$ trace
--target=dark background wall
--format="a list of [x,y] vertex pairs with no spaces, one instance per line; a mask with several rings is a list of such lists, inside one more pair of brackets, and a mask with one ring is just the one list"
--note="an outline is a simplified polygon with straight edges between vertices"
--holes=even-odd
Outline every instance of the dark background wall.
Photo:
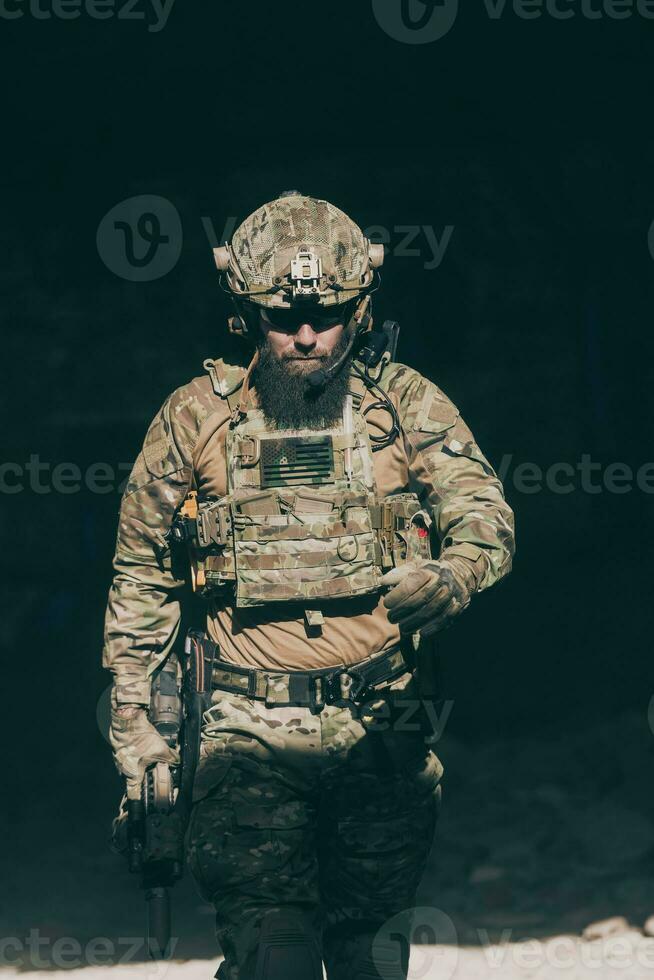
[[[439,383],[459,406],[489,458],[505,473],[506,493],[516,513],[518,549],[514,573],[502,587],[482,597],[440,644],[446,691],[455,702],[450,731],[462,740],[538,738],[540,732],[572,733],[633,711],[642,745],[652,737],[649,729],[652,506],[654,485],[612,493],[601,484],[608,465],[621,462],[635,470],[653,460],[651,335],[654,267],[647,236],[654,217],[654,145],[651,128],[653,22],[636,13],[626,20],[585,18],[524,20],[510,10],[492,20],[482,3],[465,5],[448,35],[430,44],[402,44],[381,29],[368,2],[301,8],[294,4],[184,5],[178,0],[163,31],[150,32],[144,21],[36,19],[32,14],[0,23],[7,50],[3,63],[2,272],[4,460],[25,467],[33,454],[49,468],[18,492],[3,492],[2,617],[11,784],[6,816],[16,832],[28,830],[44,855],[77,854],[73,841],[92,823],[94,840],[103,834],[121,786],[94,718],[97,701],[109,681],[100,666],[101,631],[119,499],[115,484],[106,492],[56,490],[52,472],[58,463],[119,465],[135,458],[148,422],[169,391],[200,372],[203,358],[230,350],[223,329],[227,306],[218,286],[207,235],[209,218],[216,234],[289,186],[335,202],[365,227],[382,226],[389,246],[375,315],[401,321],[400,357]],[[111,272],[95,242],[102,217],[116,205],[138,195],[159,195],[180,214],[179,258],[167,275],[143,283]],[[526,492],[515,475],[518,465],[580,464],[585,455],[596,465],[591,493],[577,470],[570,492]],[[424,231],[404,249],[402,225],[453,232],[437,268]]]

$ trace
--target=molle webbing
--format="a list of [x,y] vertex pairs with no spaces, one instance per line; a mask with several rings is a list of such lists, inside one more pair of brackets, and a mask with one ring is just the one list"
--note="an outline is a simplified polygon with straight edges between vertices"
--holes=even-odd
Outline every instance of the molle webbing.
[[350,597],[378,591],[380,576],[389,569],[410,560],[429,557],[429,518],[414,494],[400,494],[385,498],[363,492],[336,490],[310,493],[310,489],[269,490],[246,495],[238,494],[184,508],[187,516],[177,520],[178,538],[191,544],[195,559],[197,588],[209,595],[236,581],[237,605],[244,606],[279,601],[301,601]]
[[376,487],[370,440],[361,407],[367,392],[364,380],[352,373],[341,424],[325,429],[279,430],[270,425],[260,409],[251,406],[246,396],[248,372],[218,362],[206,362],[215,393],[224,401],[234,398],[238,404],[225,434],[226,494],[218,499],[196,499],[180,511],[172,532],[173,540],[185,541],[191,546],[194,587],[204,595],[225,595],[225,587],[235,587],[236,606],[257,606],[273,602],[300,602],[310,610],[323,601],[378,593],[383,573],[404,562],[429,557],[429,518],[415,494],[403,493],[381,498]]

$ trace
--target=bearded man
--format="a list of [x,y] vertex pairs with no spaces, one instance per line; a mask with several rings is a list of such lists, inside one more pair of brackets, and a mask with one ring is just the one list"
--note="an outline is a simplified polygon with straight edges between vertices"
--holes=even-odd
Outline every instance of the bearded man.
[[345,214],[327,202],[289,192],[255,211],[214,256],[236,307],[230,329],[250,340],[254,353],[242,364],[208,359],[204,374],[172,393],[151,424],[123,497],[106,623],[104,662],[114,675],[111,739],[118,768],[126,776],[128,798],[137,799],[147,767],[180,760],[148,719],[151,682],[172,654],[180,622],[179,588],[186,582],[171,542],[184,539],[190,546],[193,587],[207,600],[206,634],[191,635],[205,684],[200,742],[187,843],[189,863],[203,895],[216,907],[217,934],[225,957],[217,975],[223,980],[321,980],[323,961],[329,980],[406,979],[411,934],[388,926],[411,911],[434,833],[442,769],[429,740],[433,704],[427,698],[433,635],[466,609],[472,596],[509,573],[514,546],[513,517],[498,479],[451,400],[417,371],[393,361],[386,334],[372,331],[371,300],[383,254]]

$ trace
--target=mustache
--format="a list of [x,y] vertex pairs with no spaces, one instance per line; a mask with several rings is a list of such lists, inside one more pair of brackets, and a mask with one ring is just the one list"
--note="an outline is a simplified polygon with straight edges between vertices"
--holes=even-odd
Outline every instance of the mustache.
[[323,353],[318,354],[314,353],[307,355],[283,355],[281,360],[286,361],[296,361],[319,360],[326,360],[330,355]]

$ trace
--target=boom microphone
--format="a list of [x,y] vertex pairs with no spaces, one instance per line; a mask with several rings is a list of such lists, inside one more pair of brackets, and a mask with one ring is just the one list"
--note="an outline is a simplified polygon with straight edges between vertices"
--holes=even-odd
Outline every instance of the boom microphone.
[[306,380],[310,388],[315,389],[323,387],[341,370],[348,358],[351,352],[357,337],[357,331],[354,330],[348,344],[343,353],[331,367],[326,369],[318,369],[308,374]]

